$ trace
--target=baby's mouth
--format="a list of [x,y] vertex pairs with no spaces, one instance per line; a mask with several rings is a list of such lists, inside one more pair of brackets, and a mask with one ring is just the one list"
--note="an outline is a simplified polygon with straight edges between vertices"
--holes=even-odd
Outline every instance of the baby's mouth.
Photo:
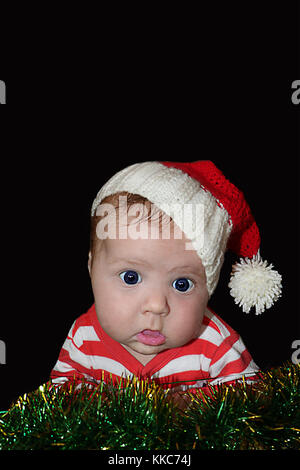
[[138,341],[144,344],[153,346],[160,345],[164,343],[166,339],[164,335],[163,335],[157,330],[152,330],[146,329],[137,334],[137,337]]

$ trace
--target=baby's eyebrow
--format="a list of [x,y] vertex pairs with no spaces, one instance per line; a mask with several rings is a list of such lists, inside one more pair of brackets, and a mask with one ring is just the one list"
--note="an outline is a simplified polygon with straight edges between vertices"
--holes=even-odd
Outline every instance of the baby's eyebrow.
[[[113,259],[110,263],[110,264],[114,264],[125,263],[129,265],[136,265],[153,267],[153,265],[149,262],[145,260],[137,258],[131,258],[129,259],[124,257],[124,258],[120,257],[120,258]],[[176,271],[188,271],[192,273],[200,275],[201,274],[200,269],[194,266],[190,265],[179,265],[173,267],[168,270],[168,272]]]
[[125,258],[120,257],[115,259],[114,258],[111,262],[110,260],[110,264],[115,264],[124,263],[133,265],[135,264],[139,265],[143,265],[152,266],[151,263],[150,263],[145,260],[140,259],[136,259],[130,258],[131,259]]
[[194,267],[190,265],[180,265],[178,266],[173,267],[172,266],[171,271],[174,270],[195,270],[195,267]]
[[198,268],[194,266],[188,265],[179,265],[181,266],[173,267],[169,272],[175,271],[173,272],[177,272],[184,271],[188,274],[192,274],[195,275],[199,277],[203,277],[203,273],[201,268]]

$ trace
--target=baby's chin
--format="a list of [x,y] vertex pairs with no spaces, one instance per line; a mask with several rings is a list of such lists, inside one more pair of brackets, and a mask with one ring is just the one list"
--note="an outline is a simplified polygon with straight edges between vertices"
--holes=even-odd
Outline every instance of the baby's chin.
[[140,343],[136,343],[138,344],[133,344],[125,346],[125,347],[129,352],[133,351],[139,354],[150,355],[156,354],[170,348],[166,344],[156,345],[148,345]]

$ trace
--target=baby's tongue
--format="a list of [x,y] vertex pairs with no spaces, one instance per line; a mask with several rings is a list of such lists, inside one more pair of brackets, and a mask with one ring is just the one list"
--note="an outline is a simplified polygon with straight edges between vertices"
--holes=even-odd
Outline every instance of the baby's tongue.
[[137,335],[138,340],[143,343],[149,345],[159,345],[164,343],[165,341],[165,337],[157,330],[151,330],[145,329]]

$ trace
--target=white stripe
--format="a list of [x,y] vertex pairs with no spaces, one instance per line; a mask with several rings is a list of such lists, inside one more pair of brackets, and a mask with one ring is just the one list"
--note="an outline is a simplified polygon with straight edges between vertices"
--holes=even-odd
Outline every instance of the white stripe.
[[62,348],[68,351],[71,359],[86,368],[91,369],[97,370],[101,369],[113,374],[120,376],[129,377],[133,377],[132,373],[120,363],[112,359],[106,357],[93,355],[88,355],[83,353],[79,350],[76,347],[70,339],[67,339]]
[[223,368],[228,364],[240,358],[242,353],[246,350],[246,348],[241,338],[239,338],[231,347],[217,362],[212,365],[210,369],[210,373],[211,377],[217,377]]
[[54,370],[59,372],[64,373],[72,371],[74,371],[74,369],[70,364],[63,362],[59,360],[58,359],[53,369]]
[[73,337],[73,341],[79,349],[82,345],[84,341],[100,341],[93,327],[94,326],[80,326]]
[[[58,360],[53,369],[53,371],[56,371],[62,373],[67,373],[72,371],[75,373],[76,371],[71,365],[62,361]],[[101,380],[97,380],[88,374],[84,373],[81,372],[80,374],[85,377],[88,381],[98,384]],[[63,383],[68,380],[70,380],[70,377],[58,377],[52,380],[53,383]]]
[[246,378],[255,375],[259,371],[258,367],[253,360],[252,360],[246,369],[240,373],[233,374],[223,377],[219,377],[212,381],[208,380],[200,380],[196,381],[194,385],[179,385],[171,389],[170,393],[177,391],[186,391],[190,389],[197,388],[201,388],[207,385],[211,385],[212,386],[230,381],[236,380],[240,383],[245,377],[245,382],[248,384],[256,383],[256,380],[249,380]]
[[[75,390],[80,390],[82,388],[83,384],[82,382],[78,384],[75,388]],[[91,389],[95,386],[91,384],[85,384],[85,386],[89,389]],[[98,382],[94,380],[92,380],[96,383],[94,384],[98,384]]]
[[89,381],[94,383],[95,384],[99,384],[100,382],[100,380],[98,380],[88,374],[83,373],[82,375]]
[[249,365],[244,371],[226,376],[217,378],[209,383],[213,385],[224,383],[231,381],[241,379],[238,381],[241,381],[245,376],[245,381],[248,383],[253,383],[254,381],[252,380],[248,381],[246,377],[253,376],[257,371],[258,373],[259,369],[254,362],[255,361],[251,361]]
[[222,337],[225,338],[231,335],[229,331],[220,319],[215,315],[212,312],[208,311],[209,316],[206,312],[204,316],[208,316],[218,328]]
[[58,377],[54,379],[51,379],[51,382],[54,384],[62,384],[66,382],[67,380],[68,382],[68,378],[66,377]]
[[224,338],[212,327],[211,326],[202,324],[200,334],[198,338],[204,340],[208,341],[218,347],[223,342]]
[[202,370],[204,371],[208,371],[211,359],[206,357],[202,354],[197,355],[186,355],[172,360],[161,369],[151,376],[151,378],[162,378],[174,374],[189,371],[194,371],[192,370],[198,371]]
[[[57,385],[61,385],[70,380],[69,378],[65,377],[58,377],[56,378],[51,380],[52,384]],[[89,380],[95,382],[95,384],[98,384],[100,382],[93,379],[88,376],[89,375],[84,374],[85,377]],[[81,381],[75,388],[75,390],[78,390],[82,388],[83,384]],[[86,384],[87,388],[90,389],[94,386],[91,384]]]
[[201,327],[200,334],[198,338],[206,340],[218,346],[219,346],[226,337],[230,336],[230,332],[216,316],[215,314],[207,309],[205,312],[204,316],[210,320],[218,329],[217,331],[213,326],[207,325],[203,323]]
[[[53,369],[55,371],[62,373],[67,373],[72,371],[75,372],[77,371],[69,364],[58,360]],[[99,383],[101,381],[98,381],[94,378],[88,374],[84,373],[79,373],[82,375],[88,380],[95,383]],[[59,377],[59,379],[67,380],[70,378],[63,377]]]

